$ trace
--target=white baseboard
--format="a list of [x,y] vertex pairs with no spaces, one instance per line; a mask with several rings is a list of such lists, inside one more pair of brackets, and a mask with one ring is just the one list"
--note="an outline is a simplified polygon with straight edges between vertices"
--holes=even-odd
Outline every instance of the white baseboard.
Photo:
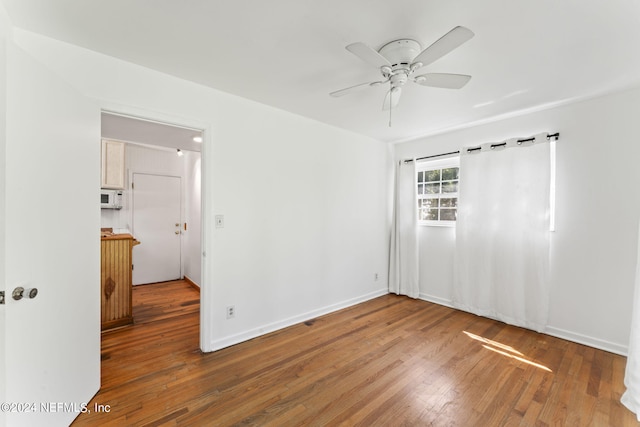
[[422,300],[451,308],[455,308],[450,300],[423,293],[420,293],[418,298]]
[[184,280],[195,289],[197,289],[199,292],[200,290],[200,285],[196,283],[187,276],[185,274],[183,277],[183,281]]
[[[348,300],[265,325],[261,327],[250,330],[213,341],[210,348],[214,351],[240,343],[257,337],[263,335],[345,308],[370,300],[389,293],[387,289],[382,289],[359,297]],[[613,353],[627,357],[628,352],[628,346],[603,340],[573,332],[550,326],[547,326],[544,332],[545,334]],[[431,295],[420,293],[419,299],[455,309],[450,300]]]
[[388,289],[384,288],[364,295],[301,314],[240,333],[212,341],[210,348],[214,351],[240,343],[299,323],[336,311],[388,294]]
[[[628,353],[628,346],[603,340],[573,332],[550,326],[547,326],[543,333],[547,335],[585,345],[602,350],[616,354],[621,355],[626,357]],[[450,308],[457,309],[457,308],[453,306],[452,301],[431,295],[420,293],[419,298],[423,300],[445,306]]]
[[585,345],[612,353],[621,355],[626,357],[628,353],[628,346],[603,340],[554,327],[547,326],[544,332],[545,334],[570,341]]

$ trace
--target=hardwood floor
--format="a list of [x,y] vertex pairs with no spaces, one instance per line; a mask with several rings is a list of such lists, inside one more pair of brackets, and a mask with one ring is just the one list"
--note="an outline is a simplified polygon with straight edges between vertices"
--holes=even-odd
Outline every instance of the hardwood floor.
[[[247,425],[271,426],[328,425],[393,426],[638,426],[635,416],[620,404],[626,358],[426,302],[389,295],[206,355],[199,351],[199,295],[187,282],[179,281],[134,288],[134,325],[102,334],[102,388],[89,405],[90,413],[80,415],[74,426]],[[109,412],[95,412],[94,405],[109,405]]]

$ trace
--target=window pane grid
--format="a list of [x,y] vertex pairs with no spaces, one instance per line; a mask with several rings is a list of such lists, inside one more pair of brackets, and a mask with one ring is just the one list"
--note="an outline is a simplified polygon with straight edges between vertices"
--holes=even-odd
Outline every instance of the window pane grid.
[[457,213],[457,197],[459,177],[459,167],[446,167],[444,168],[437,168],[418,171],[416,187],[418,198],[418,220],[424,222],[455,222]]

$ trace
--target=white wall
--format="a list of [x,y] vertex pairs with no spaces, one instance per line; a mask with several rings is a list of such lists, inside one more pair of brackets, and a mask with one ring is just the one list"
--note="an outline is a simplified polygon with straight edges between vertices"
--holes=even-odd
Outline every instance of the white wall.
[[[171,122],[180,122],[206,130],[203,157],[205,274],[201,297],[204,311],[203,326],[211,331],[203,340],[203,349],[219,348],[295,322],[373,297],[387,292],[388,210],[388,149],[386,144],[263,105],[24,31],[16,31],[16,39],[20,45],[85,94],[95,99],[105,108]],[[225,227],[216,229],[211,226],[215,214],[225,214]],[[228,305],[236,306],[236,318],[227,321],[225,314]],[[374,282],[374,272],[379,274],[379,280]]]
[[[640,199],[637,195],[640,182],[640,146],[637,142],[640,128],[637,112],[640,108],[640,88],[614,94],[415,141],[395,145],[395,156],[399,159],[449,152],[464,146],[545,132],[561,132],[557,147],[557,202],[556,229],[551,238],[551,295],[548,333],[622,354],[626,354],[630,329]],[[420,291],[423,298],[446,304],[450,303],[455,242],[455,229],[422,227],[420,231],[421,269]]]

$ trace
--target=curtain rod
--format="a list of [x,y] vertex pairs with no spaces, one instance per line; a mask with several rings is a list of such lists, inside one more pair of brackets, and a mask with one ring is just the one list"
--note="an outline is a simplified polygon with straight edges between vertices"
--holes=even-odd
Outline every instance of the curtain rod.
[[[457,154],[460,154],[460,150],[456,151],[445,153],[427,156],[416,158],[416,161],[445,156]],[[559,138],[559,134],[557,131],[556,133],[547,135],[547,139],[555,138],[557,141]],[[535,136],[531,138],[517,140],[518,144],[535,140]],[[506,145],[506,141],[502,143],[492,144],[491,147],[492,148],[498,147]],[[477,147],[475,148],[468,148],[467,151],[468,152],[476,151],[481,149],[481,147]],[[404,160],[404,163],[408,163],[413,161],[415,159],[413,159]]]

